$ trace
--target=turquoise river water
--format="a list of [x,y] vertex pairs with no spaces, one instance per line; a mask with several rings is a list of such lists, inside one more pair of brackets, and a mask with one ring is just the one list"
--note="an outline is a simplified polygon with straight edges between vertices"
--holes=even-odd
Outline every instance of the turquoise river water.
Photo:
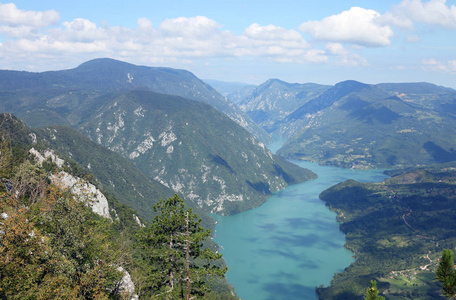
[[[258,208],[228,217],[216,216],[215,240],[219,245],[229,268],[227,275],[228,282],[234,286],[238,296],[245,300],[316,299],[315,286],[329,285],[335,273],[343,271],[353,261],[352,253],[344,248],[345,236],[339,229],[335,214],[328,209],[318,196],[322,191],[333,185],[348,179],[366,182],[378,182],[387,177],[379,170],[355,170],[323,166],[314,163],[293,161],[298,165],[309,169],[318,174],[318,179],[300,184],[292,185],[281,191],[277,192]],[[269,146],[274,153],[280,143]]]

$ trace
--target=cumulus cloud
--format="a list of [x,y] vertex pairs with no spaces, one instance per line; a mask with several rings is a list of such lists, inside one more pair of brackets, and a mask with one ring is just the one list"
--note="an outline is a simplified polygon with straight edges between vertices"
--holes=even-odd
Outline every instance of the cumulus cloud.
[[313,49],[306,52],[303,57],[305,61],[307,61],[315,63],[324,63],[328,61],[328,58],[324,50]]
[[456,28],[456,5],[447,6],[446,0],[431,0],[423,3],[421,0],[403,0],[401,3],[393,7],[391,11],[385,14],[384,19],[385,21],[389,21],[394,25],[406,29],[413,29],[413,22],[417,22],[427,24],[441,26],[449,28]]
[[310,21],[302,23],[298,28],[302,31],[310,34],[314,39],[333,42],[345,42],[370,47],[379,47],[391,45],[391,39],[393,32],[389,26],[381,23],[380,20],[381,15],[376,11],[359,7],[352,7],[352,8],[337,15],[333,15],[325,18],[320,21]]
[[[27,30],[17,26],[12,30],[11,26],[0,23],[0,36],[5,36],[5,42],[0,45],[0,58],[4,59],[18,57],[17,53],[27,53],[35,55],[41,58],[60,53],[63,57],[67,54],[93,54],[93,56],[108,56],[140,63],[176,61],[187,62],[195,58],[222,57],[244,57],[248,56],[263,57],[280,62],[312,63],[325,61],[324,51],[309,50],[310,45],[304,38],[300,32],[272,25],[262,26],[256,23],[246,28],[242,34],[237,35],[227,30],[223,30],[221,25],[215,21],[203,16],[197,16],[189,18],[183,17],[165,20],[155,28],[150,20],[146,18],[137,19],[137,28],[130,28],[105,25],[100,26],[90,20],[79,18],[69,21],[62,22],[60,26],[55,26],[36,31],[32,35],[26,34]],[[37,26],[49,26],[57,20],[53,11],[45,12],[24,12],[11,5],[3,9],[15,10],[17,15],[29,16],[37,20],[28,22]],[[19,20],[20,16],[10,19]]]
[[185,17],[181,17],[174,19],[167,19],[161,23],[159,27],[160,31],[165,35],[170,36],[186,37],[195,38],[207,38],[211,36],[219,34],[221,26],[215,21],[203,16],[198,16],[196,17],[187,18]]
[[310,46],[298,31],[285,29],[284,28],[273,25],[262,26],[256,23],[254,23],[244,30],[243,34],[232,39],[231,42],[236,45],[233,49],[233,53],[237,56],[266,56],[271,57],[280,62],[296,62],[300,63],[305,61],[310,62],[316,62],[313,58],[307,60],[308,54],[307,50]]
[[50,10],[42,12],[21,10],[17,8],[15,4],[11,3],[5,4],[0,3],[0,35],[5,35],[11,38],[16,38],[35,35],[41,29],[57,23],[60,19],[59,13],[53,10]]
[[57,23],[60,19],[59,13],[54,10],[50,10],[42,12],[32,11],[26,11],[18,9],[15,4],[11,3],[5,4],[0,4],[0,24],[4,25],[13,26],[24,26],[41,27],[45,27]]
[[303,39],[301,34],[295,30],[289,30],[273,25],[262,26],[257,23],[255,23],[246,28],[244,32],[244,36],[249,38],[261,40],[269,40],[298,41],[302,41],[302,46],[306,47],[310,46]]

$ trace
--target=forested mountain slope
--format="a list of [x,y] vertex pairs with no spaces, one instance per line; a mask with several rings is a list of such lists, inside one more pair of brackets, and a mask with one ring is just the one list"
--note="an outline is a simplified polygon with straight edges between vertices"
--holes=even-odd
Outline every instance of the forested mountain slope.
[[389,172],[393,176],[380,183],[361,183],[349,180],[334,186],[321,193],[320,197],[330,209],[336,212],[341,229],[346,235],[347,241],[345,247],[354,253],[356,261],[341,273],[335,276],[330,287],[317,289],[321,299],[355,299],[362,296],[371,280],[377,280],[380,291],[389,299],[444,299],[439,295],[440,287],[435,281],[435,270],[443,249],[453,249],[456,242],[455,220],[456,208],[456,164],[452,162],[423,168]]
[[275,125],[291,113],[309,101],[327,90],[330,86],[309,83],[303,84],[293,83],[289,83],[276,79],[271,79],[257,87],[245,96],[243,100],[238,103],[239,107],[245,112],[258,124],[270,132],[276,133],[277,129]]
[[353,81],[346,81],[338,84],[305,104],[289,115],[278,125],[282,133],[291,138],[277,154],[290,158],[315,161],[325,164],[354,168],[366,168],[377,167],[384,168],[421,165],[446,162],[456,160],[456,140],[451,138],[456,129],[456,90],[440,87],[429,84],[389,84],[369,85]]
[[[80,165],[84,167],[85,171],[94,175],[105,190],[124,203],[137,211],[140,217],[150,221],[154,217],[153,206],[160,199],[166,199],[173,196],[175,192],[171,189],[154,180],[147,176],[135,166],[132,162],[118,154],[92,141],[87,137],[72,128],[65,126],[52,126],[50,127],[34,130],[39,140],[45,142],[58,152],[64,157],[70,158]],[[187,205],[193,205],[188,202]]]
[[66,162],[72,169],[75,175],[82,178],[89,178],[90,174],[94,175],[93,183],[101,187],[107,195],[117,199],[121,203],[138,211],[138,215],[146,220],[150,220],[154,217],[153,206],[160,199],[165,199],[174,195],[174,191],[151,179],[140,171],[133,163],[114,152],[92,141],[75,130],[65,126],[56,126],[39,129],[33,129],[28,127],[16,117],[10,114],[0,114],[0,130],[11,137],[11,141],[25,149],[33,148],[40,152],[48,152],[53,153]]
[[81,126],[81,131],[92,139],[130,159],[146,174],[198,204],[201,208],[214,213],[231,214],[255,207],[264,202],[273,192],[290,184],[314,178],[315,174],[307,170],[302,169],[275,156],[260,142],[253,138],[248,132],[225,116],[206,104],[179,97],[154,93],[147,91],[134,91],[120,94],[102,108],[94,119]]
[[[167,243],[166,252],[152,242],[157,238],[153,228],[160,228],[160,233],[167,235],[166,221],[170,216],[154,207],[154,211],[161,217],[151,220],[151,225],[146,227],[137,216],[137,212],[122,204],[111,194],[107,194],[101,182],[70,158],[63,155],[43,139],[46,132],[35,132],[11,114],[0,114],[0,299],[133,299],[154,297],[167,292],[174,299],[183,298],[184,274],[190,273],[191,286],[187,290],[189,294],[200,299],[237,299],[233,289],[229,287],[224,276],[226,269],[219,255],[204,247],[203,243],[215,247],[211,241],[204,241],[211,231],[199,227],[198,216],[189,211],[187,218],[191,219],[190,238],[192,242],[190,254],[192,261],[185,268],[183,251],[175,247],[171,253]],[[55,127],[49,130],[49,138],[65,152],[77,159],[83,154],[76,146],[95,153],[89,155],[88,161],[103,154],[112,166],[107,168],[100,163],[86,168],[104,176],[113,169],[118,172],[111,177],[119,175],[119,179],[111,178],[117,183],[134,168],[128,161],[96,144],[69,128]],[[173,226],[174,234],[185,231],[185,213],[179,213],[180,227]],[[139,193],[133,186],[142,182],[127,183],[121,188],[130,189],[132,194]],[[176,195],[168,199],[176,199],[180,209],[184,210],[184,203]],[[169,289],[169,272],[176,288],[174,292]],[[178,262],[170,267],[160,263],[170,259]],[[149,199],[149,203],[158,203],[158,199]],[[153,259],[160,254],[160,260]]]
[[98,108],[110,100],[110,93],[129,90],[148,90],[165,94],[176,95],[208,103],[231,118],[261,140],[267,142],[272,141],[267,133],[257,125],[244,113],[233,104],[208,85],[188,71],[168,68],[144,67],[110,59],[96,59],[82,64],[74,69],[37,73],[1,70],[0,75],[0,111],[12,112],[22,119],[29,125],[35,127],[62,124],[76,126],[91,118]]

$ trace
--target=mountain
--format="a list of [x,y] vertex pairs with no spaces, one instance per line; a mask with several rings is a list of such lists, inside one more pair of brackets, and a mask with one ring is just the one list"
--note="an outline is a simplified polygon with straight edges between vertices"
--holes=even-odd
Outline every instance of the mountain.
[[[271,193],[290,184],[314,178],[315,174],[297,167],[271,154],[265,146],[227,116],[234,118],[246,128],[261,128],[233,104],[188,71],[160,68],[142,67],[109,59],[97,59],[83,64],[74,69],[39,73],[0,71],[0,90],[0,110],[15,112],[28,123],[38,127],[53,125],[67,125],[79,130],[94,141],[133,161],[142,172],[176,192],[206,211],[231,214],[255,207],[264,202]],[[68,129],[51,128],[62,132],[58,140],[66,141],[73,147],[87,143],[74,136]],[[148,194],[141,191],[141,195],[131,200],[135,208],[150,216],[151,210],[141,209]],[[99,158],[88,159],[84,147],[80,146],[79,159],[84,166],[93,166]],[[57,134],[49,130],[41,132],[50,143]],[[105,182],[108,187],[120,187],[123,183]],[[270,138],[263,129],[257,131],[266,139]],[[77,154],[55,144],[61,151]],[[131,183],[135,176],[123,180]],[[116,174],[117,170],[104,171]],[[86,149],[92,149],[94,145],[88,145]]]
[[[69,165],[73,175],[83,178],[92,178],[94,183],[103,191],[111,205],[117,206],[122,205],[134,210],[136,215],[147,221],[151,221],[156,214],[152,207],[161,199],[166,199],[173,196],[176,192],[170,188],[151,178],[145,174],[131,161],[93,141],[76,130],[66,126],[56,125],[44,128],[36,129],[30,128],[12,114],[0,114],[0,132],[7,133],[11,137],[15,147],[19,146],[28,149],[32,147],[41,152],[52,152]],[[184,199],[185,204],[201,217],[203,225],[207,228],[212,228],[215,221],[196,204],[188,199]]]
[[129,90],[148,90],[160,93],[176,95],[208,103],[240,124],[262,141],[271,142],[271,137],[233,104],[208,85],[188,71],[175,69],[139,66],[111,59],[95,59],[82,64],[75,69],[37,73],[1,70],[0,75],[0,110],[14,113],[32,127],[38,127],[59,124],[77,126],[93,115],[110,97],[110,93]]
[[34,129],[27,127],[21,120],[10,114],[0,114],[0,131],[10,136],[15,145],[28,149],[33,148],[40,152],[53,153],[68,164],[72,168],[73,175],[83,178],[90,174],[94,175],[94,183],[108,195],[108,200],[113,197],[123,204],[136,210],[138,215],[148,221],[154,217],[153,206],[160,199],[165,199],[174,195],[174,191],[151,179],[143,174],[133,163],[114,152],[92,141],[77,131],[67,126],[54,126],[46,128]]
[[[0,298],[35,298],[37,294],[44,298],[89,298],[138,299],[135,293],[151,298],[150,292],[158,292],[155,283],[150,281],[151,274],[168,273],[163,266],[150,258],[150,248],[143,243],[149,229],[138,216],[145,215],[148,221],[152,221],[151,210],[161,197],[173,191],[149,179],[129,161],[93,142],[73,129],[63,126],[57,126],[36,130],[28,127],[13,115],[2,113],[0,117],[0,194],[0,232],[2,243],[0,250],[0,261]],[[204,297],[212,299],[237,299],[233,289],[222,275],[214,279],[211,275],[204,287]],[[213,219],[195,207],[192,212],[197,212],[209,228],[213,225]],[[218,247],[212,240],[205,240],[203,246],[214,250]],[[225,262],[219,258],[211,263],[216,267],[225,268]],[[138,212],[129,207],[130,204],[139,208]],[[186,274],[182,264],[182,271],[176,273]],[[197,242],[196,247],[200,248],[202,244]],[[198,272],[199,278],[206,275]],[[194,269],[199,265],[190,265]]]
[[391,94],[399,97],[403,100],[414,105],[420,105],[436,112],[441,115],[448,116],[452,118],[456,118],[455,90],[450,88],[435,85],[428,83],[385,83],[376,85]]
[[369,85],[354,81],[346,81],[337,84],[319,96],[309,101],[285,118],[278,126],[282,134],[290,137],[287,143],[278,151],[279,155],[290,158],[316,161],[320,163],[351,168],[384,168],[412,166],[447,162],[456,160],[456,140],[447,138],[453,135],[456,128],[456,91],[428,84],[389,84]]
[[204,79],[205,82],[211,86],[216,90],[222,95],[227,98],[231,101],[235,103],[239,102],[247,96],[256,86],[249,84],[237,82],[227,82],[215,80],[208,79]]
[[[132,162],[116,153],[94,142],[74,129],[66,126],[53,126],[34,130],[38,139],[42,142],[46,143],[65,158],[76,162],[87,171],[95,176],[104,190],[125,204],[137,211],[140,216],[146,220],[151,220],[155,214],[153,211],[153,206],[160,199],[166,199],[173,196],[175,192],[171,189],[150,178],[140,171]],[[189,206],[193,203],[187,203]]]
[[239,103],[240,108],[245,112],[258,124],[270,132],[275,130],[274,124],[281,120],[297,109],[329,88],[328,86],[310,83],[303,84],[293,83],[289,83],[276,79],[270,79],[254,89]]
[[[87,192],[92,189],[90,185],[99,190],[105,197],[104,201],[108,203],[102,204],[110,207],[102,214],[96,213],[115,221],[121,215],[121,223],[125,226],[125,222],[135,224],[139,221],[138,216],[149,222],[154,217],[149,213],[153,211],[152,207],[160,198],[175,195],[173,191],[143,175],[133,164],[119,155],[93,142],[73,129],[63,126],[56,126],[51,128],[33,129],[24,124],[21,120],[9,113],[0,113],[0,129],[2,146],[7,140],[8,145],[16,159],[10,172],[17,172],[17,165],[24,159],[32,159],[44,168],[46,174],[54,174],[58,171],[64,180],[69,179],[76,183],[79,179],[87,180]],[[202,215],[210,227],[213,222],[210,217]],[[8,178],[14,178],[9,174],[2,173],[0,177],[4,180]],[[141,191],[149,198],[138,201],[142,196]],[[95,157],[97,161],[93,164],[83,164],[88,161],[92,162]],[[1,168],[5,168],[4,160],[2,160]],[[137,213],[132,207],[140,208]]]
[[93,119],[84,124],[79,129],[93,140],[131,160],[147,175],[184,196],[206,211],[229,215],[255,207],[263,203],[273,192],[293,183],[304,181],[316,177],[311,171],[302,169],[275,156],[260,142],[255,139],[244,129],[230,119],[207,104],[176,96],[160,94],[148,91],[133,91],[119,94],[102,108]]
[[334,186],[321,193],[320,197],[330,209],[336,212],[340,227],[346,236],[346,248],[353,252],[356,260],[340,274],[336,274],[329,287],[316,289],[320,299],[353,299],[362,298],[370,280],[376,280],[381,293],[391,299],[441,299],[440,286],[435,280],[435,271],[443,249],[453,249],[456,241],[455,223],[456,203],[456,162],[391,172],[395,176],[380,183],[362,183],[349,180]]

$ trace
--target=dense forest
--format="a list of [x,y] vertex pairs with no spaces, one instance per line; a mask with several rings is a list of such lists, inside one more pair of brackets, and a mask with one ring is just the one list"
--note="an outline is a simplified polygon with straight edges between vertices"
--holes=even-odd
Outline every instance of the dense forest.
[[140,222],[135,211],[120,203],[112,196],[108,198],[110,208],[108,218],[94,213],[93,205],[96,200],[84,193],[76,193],[58,182],[53,174],[64,172],[85,178],[87,188],[90,182],[97,183],[96,179],[73,162],[66,162],[60,166],[50,158],[42,162],[30,153],[30,147],[21,139],[23,133],[14,118],[8,116],[2,119],[0,138],[0,175],[2,182],[0,189],[0,299],[135,299],[139,296],[154,299],[183,299],[190,296],[194,299],[236,299],[234,292],[227,284],[224,276],[226,269],[220,255],[204,245],[210,234],[209,230],[202,227],[200,218],[184,205],[183,200],[176,195],[166,200],[160,200],[154,207],[157,216],[145,226]]
[[448,163],[403,171],[398,170],[389,172],[393,176],[380,183],[361,183],[351,180],[339,184],[321,193],[320,197],[332,211],[337,212],[341,230],[346,234],[346,248],[353,252],[356,261],[341,273],[335,275],[330,287],[321,287],[316,290],[322,299],[353,299],[362,295],[372,279],[377,281],[379,291],[388,299],[443,299],[440,295],[440,285],[435,279],[435,273],[443,249],[453,249],[456,242],[455,222],[456,206],[456,171],[454,163]]

